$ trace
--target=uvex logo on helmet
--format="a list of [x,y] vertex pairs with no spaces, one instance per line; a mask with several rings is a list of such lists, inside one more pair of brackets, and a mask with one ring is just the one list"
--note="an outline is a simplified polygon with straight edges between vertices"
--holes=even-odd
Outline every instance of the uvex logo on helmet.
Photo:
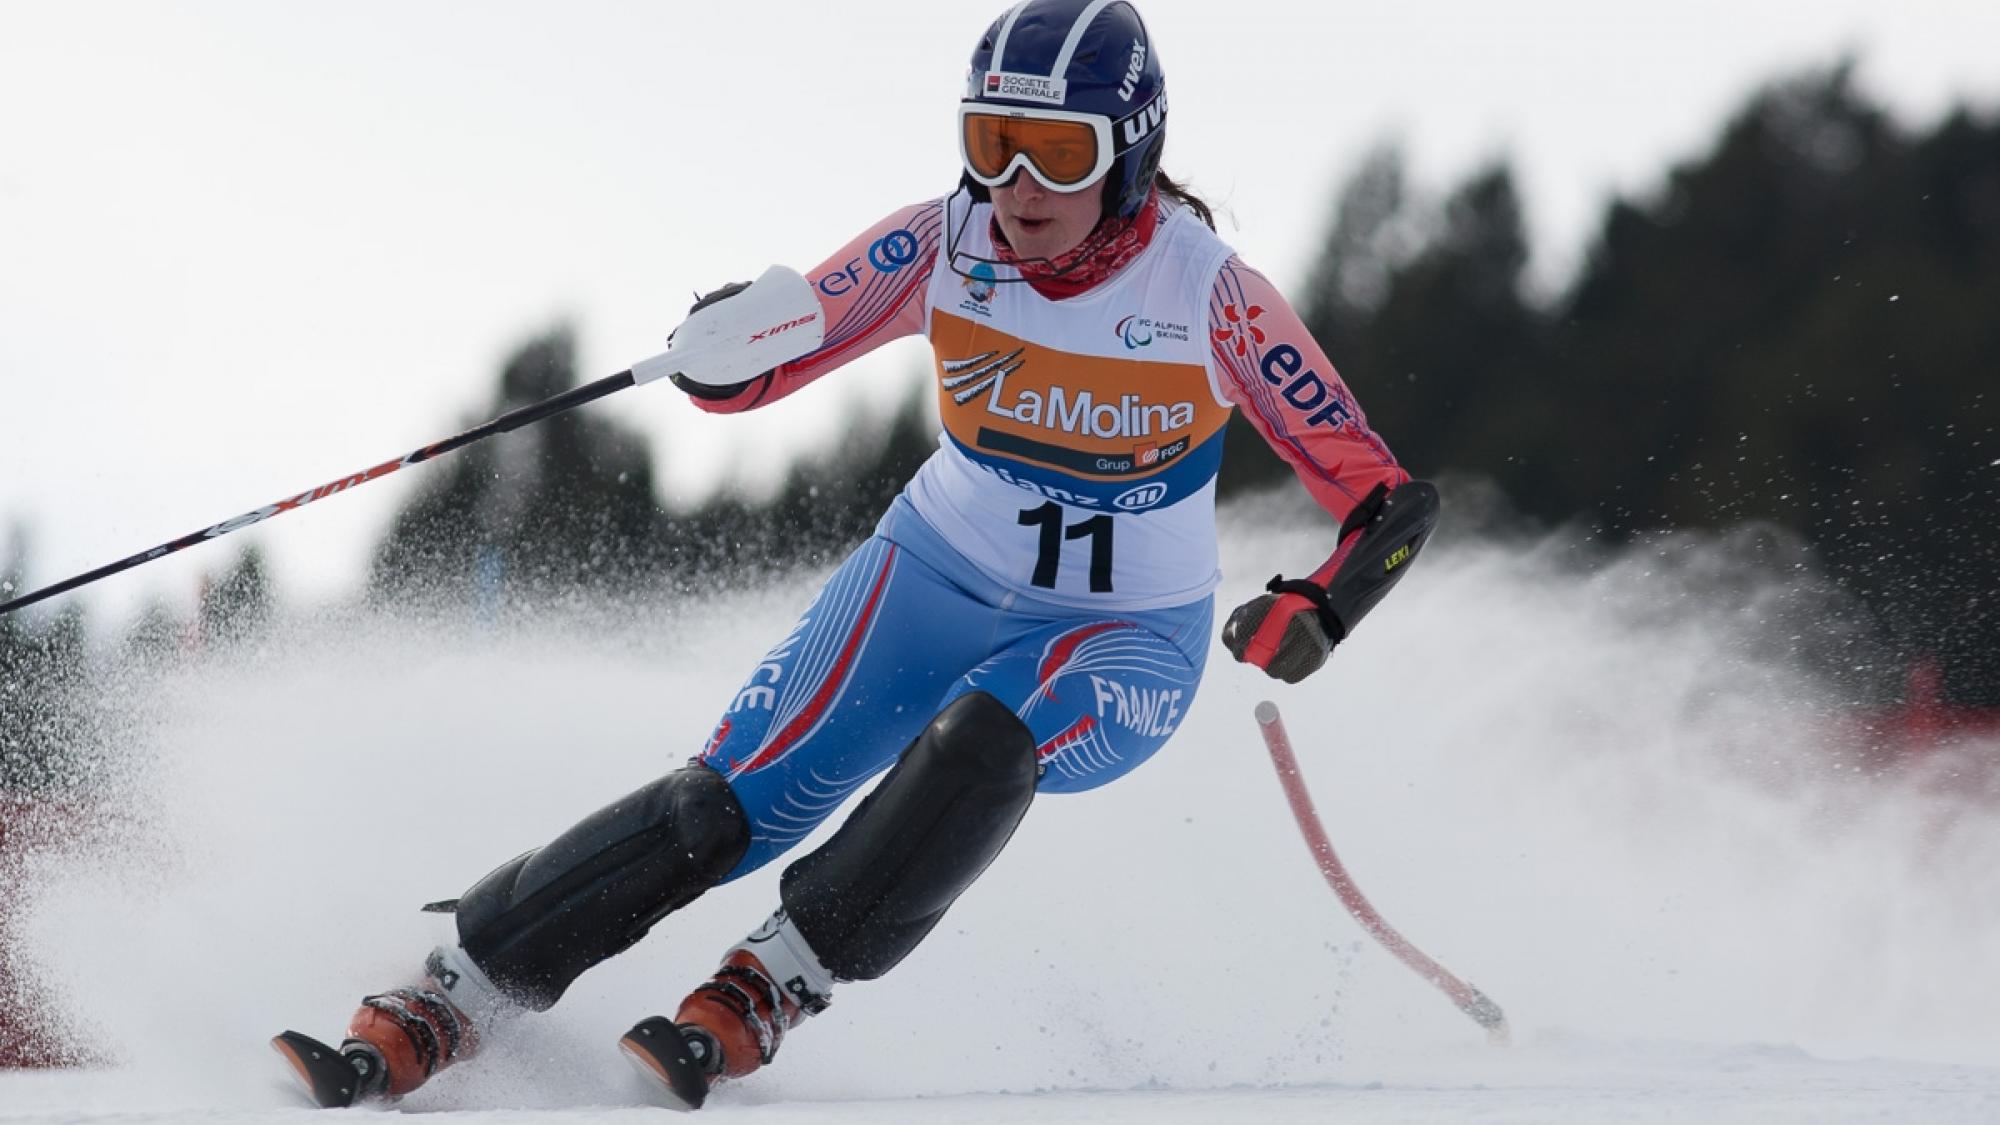
[[1136,38],[1132,44],[1132,52],[1125,81],[1120,85],[1119,94],[1122,100],[1129,102],[1132,98],[1143,75],[1143,68],[1147,52],[1145,44]]
[[1167,110],[1167,99],[1163,93],[1150,103],[1121,122],[1119,127],[1120,141],[1128,148],[1136,145],[1150,133],[1162,126]]

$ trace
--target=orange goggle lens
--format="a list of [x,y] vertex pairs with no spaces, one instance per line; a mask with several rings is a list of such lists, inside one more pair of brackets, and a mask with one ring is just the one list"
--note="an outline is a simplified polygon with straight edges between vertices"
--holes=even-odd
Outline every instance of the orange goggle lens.
[[963,116],[963,148],[968,167],[977,175],[993,181],[1003,177],[1017,156],[1025,155],[1046,181],[1058,185],[1082,185],[1097,174],[1100,155],[1097,131],[1089,123],[1003,115],[970,113]]

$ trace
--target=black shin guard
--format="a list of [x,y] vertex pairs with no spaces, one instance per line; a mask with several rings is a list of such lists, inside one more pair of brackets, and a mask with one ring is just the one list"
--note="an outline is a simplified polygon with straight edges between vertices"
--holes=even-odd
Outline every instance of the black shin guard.
[[1035,740],[1026,726],[1009,708],[987,693],[974,692],[957,699],[932,721],[888,774],[825,845],[791,865],[783,874],[780,893],[786,912],[826,969],[842,980],[868,980],[884,975],[916,947],[960,894],[985,870],[1011,837],[1033,797],[1038,769]]
[[736,797],[720,774],[704,766],[690,766],[659,779],[589,816],[545,846],[508,862],[475,884],[455,905],[460,944],[472,961],[512,998],[538,1011],[552,1006],[583,971],[637,942],[658,920],[696,898],[735,866],[749,846],[749,826]]

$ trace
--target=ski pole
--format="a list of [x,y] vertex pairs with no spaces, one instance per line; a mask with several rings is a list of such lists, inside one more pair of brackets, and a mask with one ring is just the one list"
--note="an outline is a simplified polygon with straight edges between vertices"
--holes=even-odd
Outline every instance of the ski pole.
[[1509,1030],[1503,1010],[1479,990],[1450,973],[1391,927],[1365,898],[1337,856],[1314,807],[1287,734],[1274,703],[1264,700],[1255,707],[1255,716],[1295,818],[1324,878],[1347,910],[1366,931],[1407,966],[1445,993],[1459,1009],[1486,1029],[1490,1041],[1503,1044],[1509,1040]]
[[490,436],[510,431],[598,399],[635,383],[630,369],[570,390],[533,405],[518,408],[477,427],[354,474],[348,475],[146,550],[0,604],[3,615],[176,552],[253,525],[387,475],[403,467],[438,457]]
[[729,385],[803,356],[819,346],[825,329],[811,285],[800,275],[782,266],[772,266],[750,287],[689,317],[676,331],[667,351],[618,373],[506,413],[486,423],[365,470],[329,482],[87,572],[0,603],[0,616],[165,556],[242,529],[393,473],[401,468],[447,454],[488,437],[535,423],[634,385],[678,372],[707,385]]

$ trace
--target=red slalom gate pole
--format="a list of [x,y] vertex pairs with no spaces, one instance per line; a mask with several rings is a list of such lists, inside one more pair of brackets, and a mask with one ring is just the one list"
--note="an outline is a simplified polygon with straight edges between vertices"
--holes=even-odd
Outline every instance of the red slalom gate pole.
[[1367,900],[1340,861],[1314,807],[1276,705],[1264,700],[1255,708],[1255,716],[1296,821],[1327,882],[1346,909],[1367,932],[1408,967],[1445,993],[1461,1011],[1485,1028],[1491,1042],[1506,1043],[1510,1031],[1503,1010],[1488,997],[1438,964],[1391,927]]

